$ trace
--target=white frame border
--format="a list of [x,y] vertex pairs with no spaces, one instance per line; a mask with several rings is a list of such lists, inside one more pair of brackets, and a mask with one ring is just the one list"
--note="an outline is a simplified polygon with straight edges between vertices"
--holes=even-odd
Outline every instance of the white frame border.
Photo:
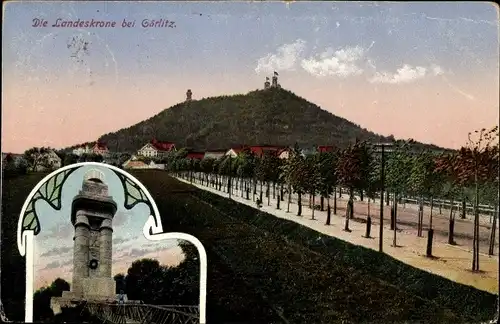
[[33,322],[34,270],[34,230],[27,230],[22,232],[24,215],[29,204],[38,190],[51,178],[61,172],[83,166],[97,166],[107,168],[122,174],[134,182],[143,191],[150,202],[156,216],[150,215],[143,228],[143,233],[146,239],[153,241],[158,241],[172,239],[186,240],[195,246],[198,251],[200,260],[200,277],[199,282],[200,286],[199,303],[199,318],[200,324],[206,324],[206,298],[207,276],[207,258],[206,251],[202,243],[195,237],[189,234],[177,232],[163,233],[163,229],[158,209],[154,200],[149,192],[141,182],[129,173],[117,167],[108,164],[96,162],[83,162],[72,164],[58,169],[46,176],[35,186],[26,199],[21,210],[18,222],[17,233],[17,244],[20,255],[25,257],[26,263],[26,286],[25,309],[25,322]]

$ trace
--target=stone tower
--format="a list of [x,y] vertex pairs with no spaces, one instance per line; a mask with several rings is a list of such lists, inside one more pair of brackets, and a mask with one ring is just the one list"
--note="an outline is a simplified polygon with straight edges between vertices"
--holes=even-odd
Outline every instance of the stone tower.
[[112,197],[108,195],[108,187],[104,182],[104,174],[98,170],[92,169],[85,174],[81,190],[73,199],[71,214],[71,221],[75,229],[73,259],[73,275],[71,289],[71,295],[77,298],[90,299],[102,299],[115,298],[115,288],[116,284],[112,276],[112,221],[117,209],[117,205]]
[[272,87],[275,88],[279,87],[278,80],[278,74],[275,70],[273,77],[272,78]]
[[266,77],[266,80],[264,84],[264,89],[266,89],[270,88],[270,86],[269,77]]
[[186,101],[188,102],[192,100],[192,93],[191,89],[188,89],[186,93]]

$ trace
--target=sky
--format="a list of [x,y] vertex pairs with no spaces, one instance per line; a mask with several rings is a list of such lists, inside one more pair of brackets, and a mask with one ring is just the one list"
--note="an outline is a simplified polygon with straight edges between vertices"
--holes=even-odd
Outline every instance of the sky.
[[35,238],[35,289],[50,285],[57,277],[67,280],[71,285],[73,262],[73,241],[74,229],[70,221],[72,199],[81,190],[84,176],[89,170],[95,169],[104,173],[104,183],[108,185],[108,193],[117,204],[118,209],[113,219],[113,257],[112,271],[113,275],[120,273],[126,273],[133,261],[144,258],[151,258],[156,259],[162,264],[176,266],[183,258],[183,254],[177,244],[177,240],[150,241],[145,238],[142,232],[145,223],[150,214],[149,209],[145,204],[139,204],[130,210],[124,209],[124,193],[119,178],[108,168],[92,166],[84,166],[71,174],[63,186],[62,193],[62,207],[60,211],[55,210],[43,200],[37,201],[35,207],[39,217],[41,231]]
[[[94,140],[102,135],[140,122],[185,99],[186,89],[192,89],[194,99],[228,94],[245,93],[262,87],[266,77],[277,71],[281,85],[325,109],[377,133],[455,148],[465,144],[468,132],[497,125],[499,118],[499,44],[498,7],[486,2],[371,2],[235,2],[83,2],[9,2],[4,6],[2,48],[2,151],[20,153],[33,146],[63,147]],[[95,20],[116,21],[117,28],[72,28],[50,27],[58,20]],[[175,27],[142,28],[143,19],[170,20]],[[31,27],[35,18],[48,21],[48,27]],[[124,21],[136,23],[133,27],[120,27]]]

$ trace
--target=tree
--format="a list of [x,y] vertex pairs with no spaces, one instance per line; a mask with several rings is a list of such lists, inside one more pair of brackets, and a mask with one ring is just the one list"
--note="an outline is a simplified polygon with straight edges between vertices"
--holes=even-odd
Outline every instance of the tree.
[[365,142],[356,141],[356,143],[344,149],[340,155],[338,162],[338,167],[336,171],[339,183],[343,185],[349,189],[349,198],[346,211],[345,231],[350,231],[349,226],[349,219],[353,217],[354,211],[354,190],[356,189],[363,190],[367,186],[373,167],[373,161],[370,146]]
[[280,163],[279,159],[274,152],[266,151],[259,160],[256,170],[256,174],[257,178],[260,182],[261,186],[261,201],[262,199],[262,184],[265,183],[266,185],[266,195],[269,207],[270,203],[270,183],[276,181],[279,176],[278,172],[279,164]]
[[[455,214],[454,210],[455,202],[454,200],[459,190],[460,185],[459,180],[457,174],[457,159],[456,154],[443,154],[436,158],[435,165],[435,172],[439,174],[444,183],[442,187],[442,192],[446,198],[450,200],[449,225],[448,244],[455,245],[454,236]],[[462,194],[464,191],[462,189]]]
[[[214,159],[212,158],[204,158],[200,163],[200,168],[203,173],[204,173],[207,184],[208,186],[209,184],[209,175],[213,170]],[[203,186],[203,181],[202,184]]]
[[368,174],[364,186],[365,191],[368,198],[367,208],[368,216],[367,220],[370,219],[371,224],[370,203],[370,199],[374,200],[376,198],[376,194],[382,189],[382,184],[380,175],[381,173],[381,159],[373,158],[370,164],[366,173]]
[[284,168],[287,173],[286,178],[290,186],[289,201],[292,190],[297,194],[298,198],[298,207],[297,216],[302,216],[302,194],[306,192],[307,188],[307,180],[303,175],[308,173],[307,165],[304,157],[301,153],[297,144],[291,152],[285,168]]
[[444,182],[443,174],[436,169],[436,159],[429,151],[425,150],[409,158],[410,163],[408,166],[410,170],[410,176],[407,183],[407,187],[408,191],[419,197],[419,220],[418,224],[419,232],[419,237],[421,234],[423,215],[423,200],[425,196],[431,199],[431,206],[429,228],[432,229],[433,207],[433,197],[441,191],[443,180]]
[[47,153],[49,152],[49,148],[43,147],[34,147],[30,149],[29,149],[24,152],[23,157],[26,161],[28,166],[28,170],[33,171],[37,171],[40,167],[44,168],[48,167],[48,157]]
[[63,291],[69,291],[70,287],[69,283],[64,280],[60,278],[56,278],[50,286],[42,288],[36,291],[33,297],[33,304],[34,320],[38,321],[53,320],[54,314],[51,308],[50,303],[52,297],[58,297],[62,296]]
[[334,203],[335,208],[336,206],[336,195],[337,177],[335,171],[337,165],[338,155],[338,150],[333,152],[326,152],[320,153],[320,163],[319,170],[322,180],[320,184],[321,201],[320,205],[322,211],[324,203],[323,204],[324,196],[327,200],[327,216],[326,225],[330,225],[331,210],[330,209],[330,196],[333,192],[335,202]]
[[[194,305],[198,304],[199,292],[199,257],[196,247],[182,240],[179,244],[183,252],[184,258],[179,265],[173,267],[162,265],[156,260],[150,259],[143,259],[134,261],[124,277],[124,290],[129,300],[140,300],[146,303],[160,305]],[[123,279],[120,275],[116,275],[115,280]]]
[[160,265],[158,260],[148,259],[141,259],[133,262],[127,272],[126,281],[127,284],[126,289],[127,297],[131,300],[141,300],[145,303],[152,304],[161,304],[162,296],[166,293],[165,289],[169,289],[163,279],[163,269]]
[[[254,180],[255,175],[256,163],[255,159],[256,159],[255,155],[249,150],[245,149],[238,155],[236,164],[237,168],[236,172],[240,179],[244,179],[244,188],[246,195],[246,199],[249,199],[250,183],[249,184],[248,179]],[[243,191],[242,194],[243,197]]]
[[469,133],[467,145],[461,148],[457,156],[457,160],[458,177],[460,182],[465,184],[470,183],[474,185],[474,223],[473,246],[473,252],[472,271],[479,271],[479,186],[489,181],[498,177],[498,146],[499,127],[496,126],[489,130],[482,128],[479,132],[476,129],[474,139],[472,133]]
[[408,166],[411,165],[412,159],[410,151],[410,145],[414,142],[411,140],[407,141],[396,141],[393,147],[393,151],[388,158],[387,165],[386,188],[393,193],[393,204],[391,212],[391,227],[394,231],[393,246],[397,246],[396,236],[397,224],[397,211],[398,201],[401,195],[408,191],[408,179],[410,178],[411,170]]
[[78,156],[72,153],[65,153],[61,158],[63,162],[63,166],[65,166],[73,164],[78,162]]
[[234,159],[230,156],[225,156],[221,158],[219,166],[219,174],[227,179],[227,191],[229,195],[229,197],[231,197],[232,191],[232,178],[235,173],[236,169],[235,163]]
[[118,274],[117,274],[112,278],[115,280],[116,286],[115,293],[117,294],[121,294],[125,292],[126,290],[126,278],[124,274],[120,273]]
[[311,199],[312,219],[314,219],[315,205],[315,197],[318,191],[322,186],[323,179],[321,178],[320,167],[321,161],[320,154],[313,154],[315,155],[310,155],[305,158],[305,162],[307,170],[307,174],[302,174],[306,181],[306,190],[309,194]]

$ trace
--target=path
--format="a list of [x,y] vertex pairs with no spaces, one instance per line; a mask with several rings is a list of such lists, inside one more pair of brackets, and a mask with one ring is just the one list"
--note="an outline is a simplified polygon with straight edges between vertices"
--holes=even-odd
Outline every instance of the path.
[[[476,288],[498,294],[498,257],[480,254],[480,273],[474,273],[470,271],[472,259],[472,254],[463,248],[442,243],[438,241],[433,244],[433,255],[437,258],[431,259],[425,257],[427,239],[416,236],[405,231],[397,233],[397,239],[398,247],[392,247],[393,233],[387,224],[384,228],[384,253],[412,266],[447,278],[456,282],[476,287]],[[276,210],[276,200],[271,198],[271,205],[267,206],[267,198],[265,198],[261,210],[274,216],[290,220],[313,229],[324,234],[336,237],[348,242],[378,251],[378,241],[379,226],[373,226],[371,230],[372,239],[362,238],[366,230],[366,225],[358,222],[350,222],[351,233],[343,231],[345,218],[337,216],[332,214],[330,227],[325,225],[326,217],[326,212],[315,210],[315,220],[311,219],[312,210],[304,206],[302,216],[296,216],[297,210],[297,204],[290,204],[290,213],[286,213],[287,203],[281,201],[281,210]],[[240,192],[235,191],[231,197],[234,201],[245,204],[257,209],[255,202],[242,198]],[[192,183],[196,187],[228,198],[228,194],[202,185],[198,183]],[[177,178],[181,181],[189,183],[189,181]]]

